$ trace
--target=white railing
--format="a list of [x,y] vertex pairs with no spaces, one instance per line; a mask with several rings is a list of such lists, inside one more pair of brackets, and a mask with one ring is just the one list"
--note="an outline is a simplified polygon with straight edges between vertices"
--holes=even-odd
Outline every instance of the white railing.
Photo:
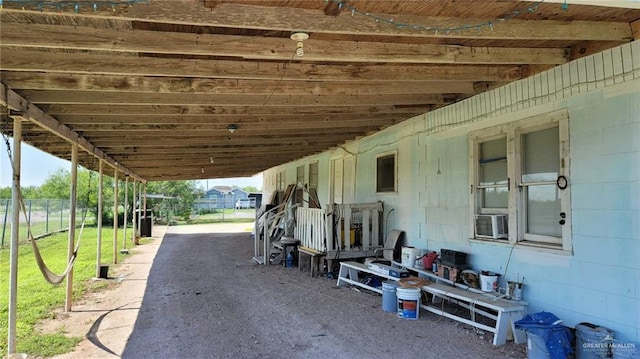
[[296,217],[295,238],[299,240],[301,246],[321,252],[325,252],[326,250],[325,237],[326,239],[325,211],[322,209],[298,207],[296,211]]
[[[383,246],[380,224],[383,211],[383,206],[382,202],[376,202],[374,203],[334,204],[331,212],[326,214],[327,231],[326,235],[327,239],[336,238],[336,240],[327,240],[326,250],[331,251],[339,249],[336,243],[341,243],[344,250],[351,250],[352,246],[350,239],[352,224],[357,224],[361,234],[361,249],[365,251]],[[344,241],[342,237],[346,237]]]

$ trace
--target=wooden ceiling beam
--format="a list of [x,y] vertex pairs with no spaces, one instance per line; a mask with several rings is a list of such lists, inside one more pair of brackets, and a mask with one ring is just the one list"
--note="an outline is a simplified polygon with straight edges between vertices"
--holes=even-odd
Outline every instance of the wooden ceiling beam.
[[[326,129],[330,128],[337,129],[352,128],[376,127],[394,124],[398,118],[395,116],[391,118],[377,118],[375,117],[364,119],[353,118],[347,121],[336,119],[332,120],[288,122],[274,121],[255,123],[249,123],[245,122],[237,124],[244,133],[266,133],[276,131],[280,131],[280,129],[297,130],[302,130],[311,128],[316,129]],[[205,124],[187,124],[145,125],[117,124],[90,124],[72,125],[73,129],[86,135],[92,134],[103,135],[110,133],[137,132],[142,131],[146,133],[162,135],[162,134],[183,131],[204,131],[211,132],[216,131],[227,132],[227,128],[229,121],[225,124],[215,124],[211,125]]]
[[[138,137],[132,136],[106,139],[100,138],[95,138],[96,146],[102,148],[130,147],[133,143],[137,147],[186,147],[206,145],[214,141],[220,142],[221,145],[225,144],[232,145],[260,146],[264,144],[275,144],[288,143],[293,147],[298,146],[317,145],[324,144],[327,146],[353,139],[361,134],[357,132],[342,133],[328,138],[323,138],[311,135],[307,139],[300,136],[285,136],[287,137],[270,136],[270,138],[260,138],[256,136],[241,138],[234,138],[230,139],[210,136],[202,137],[185,136],[181,137],[152,138]],[[158,142],[163,142],[162,146]]]
[[418,104],[445,104],[453,102],[470,95],[416,94],[373,94],[351,95],[303,95],[291,96],[287,94],[274,93],[273,95],[227,94],[222,95],[214,94],[192,94],[182,93],[172,94],[100,92],[37,90],[24,90],[19,93],[33,104],[100,104],[119,105],[123,104],[174,105],[186,104],[197,105],[242,106],[320,106],[324,105],[331,106],[339,105],[348,106],[358,106]]
[[358,81],[304,81],[247,80],[194,78],[129,76],[117,75],[54,73],[35,74],[31,72],[1,72],[0,80],[7,84],[14,90],[72,90],[93,91],[128,92],[210,94],[271,94],[275,91],[280,93],[297,94],[329,95],[342,94],[360,94],[379,93],[383,94],[406,93],[473,93],[476,89],[476,82],[463,80],[455,81],[402,81],[394,82]]
[[[415,16],[396,14],[374,14],[382,18],[394,18],[394,24],[419,24],[425,27],[448,29],[463,29],[459,31],[441,31],[418,29],[408,29],[393,25],[377,22],[372,18],[359,15],[352,16],[350,11],[343,12],[338,16],[333,17],[325,16],[322,11],[287,7],[269,7],[228,3],[221,4],[213,11],[204,7],[198,2],[179,2],[172,0],[153,0],[149,4],[134,6],[121,10],[121,18],[134,21],[138,20],[152,22],[236,28],[288,31],[294,29],[311,33],[321,33],[359,35],[422,37],[437,38],[508,39],[535,40],[576,40],[629,41],[632,35],[627,23],[579,21],[528,20],[512,19],[505,21],[494,19],[452,18]],[[484,27],[464,29],[474,24],[488,24]]]
[[[110,51],[114,52],[167,54],[229,57],[249,60],[289,61],[296,49],[296,43],[288,38],[255,37],[209,34],[198,34],[175,32],[165,32],[158,36],[158,31],[132,30],[52,25],[4,23],[0,28],[0,36],[3,40],[2,45],[35,48],[92,51]],[[562,48],[528,48],[474,47],[448,45],[393,43],[354,41],[307,40],[304,45],[305,51],[304,57],[296,59],[300,61],[333,62],[340,64],[349,63],[415,63],[430,64],[436,63],[451,64],[564,64],[567,60]]]
[[273,106],[267,107],[245,106],[206,106],[181,104],[183,105],[120,105],[115,107],[108,105],[45,105],[47,113],[70,122],[81,121],[83,117],[90,121],[94,120],[98,122],[109,121],[114,118],[120,118],[120,123],[124,118],[119,115],[126,115],[124,119],[137,123],[148,123],[185,120],[186,121],[197,121],[196,117],[206,116],[214,120],[223,118],[240,119],[258,115],[267,119],[271,116],[283,116],[322,115],[330,116],[344,114],[389,114],[408,115],[427,112],[433,108],[429,106],[419,106],[411,107],[388,105],[362,106],[342,106],[336,105],[328,106],[282,107]]
[[[46,12],[18,9],[10,9],[7,4],[3,10],[3,23],[16,22],[30,23],[34,22],[64,24],[101,28],[132,29],[132,23],[141,22],[182,25],[275,31],[304,31],[312,34],[343,34],[353,36],[403,37],[443,39],[449,38],[464,39],[543,40],[555,40],[580,41],[584,40],[603,41],[630,41],[632,35],[627,22],[538,20],[511,19],[507,21],[501,21],[496,18],[465,18],[403,15],[397,14],[374,14],[383,18],[393,18],[395,23],[416,24],[422,28],[410,29],[379,22],[361,15],[353,16],[348,12],[335,17],[326,17],[322,11],[287,7],[271,7],[236,4],[224,4],[212,11],[196,1],[190,3],[171,0],[154,0],[148,4],[137,4],[123,10],[73,14]],[[426,30],[427,27],[445,29],[460,29],[451,31]],[[486,24],[479,29],[472,25]]]
[[262,115],[258,116],[242,115],[227,116],[223,115],[195,116],[157,116],[153,117],[137,116],[124,117],[120,115],[87,116],[83,115],[63,115],[55,117],[61,122],[78,130],[91,129],[96,131],[111,130],[127,131],[131,130],[174,129],[187,126],[193,129],[226,129],[227,125],[232,123],[242,126],[247,126],[251,128],[261,128],[279,124],[287,126],[312,125],[316,126],[321,124],[350,126],[371,121],[392,121],[409,118],[405,114],[373,113],[350,113],[346,114],[308,115],[292,115],[288,114],[278,115]]
[[401,65],[387,66],[383,65],[341,64],[334,65],[293,63],[273,63],[254,61],[239,61],[165,58],[93,53],[64,53],[30,50],[24,50],[7,47],[2,47],[2,59],[0,71],[18,71],[123,75],[144,76],[197,77],[236,79],[267,79],[279,81],[291,80],[302,81],[414,81],[444,81],[448,80],[459,81],[463,79],[469,81],[513,81],[521,78],[520,67],[513,65],[468,65],[470,66],[437,64],[427,65]]

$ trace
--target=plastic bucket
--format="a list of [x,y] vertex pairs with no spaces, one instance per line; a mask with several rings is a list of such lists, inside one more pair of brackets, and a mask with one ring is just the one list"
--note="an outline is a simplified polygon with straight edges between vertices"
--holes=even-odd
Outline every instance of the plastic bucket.
[[403,246],[402,248],[401,255],[402,260],[401,262],[404,267],[410,268],[414,268],[415,266],[416,259],[420,254],[420,250],[416,248],[407,246]]
[[498,278],[500,275],[496,273],[487,271],[482,271],[480,275],[480,289],[485,292],[492,292],[497,290],[498,284]]
[[612,355],[613,331],[607,328],[588,323],[581,323],[576,325],[576,359],[591,359],[610,358]]
[[419,318],[420,304],[421,293],[421,289],[417,288],[406,288],[398,287],[396,291],[397,299],[397,312],[399,318],[415,320]]
[[382,282],[382,307],[383,311],[388,312],[397,312],[397,302],[396,289],[399,285],[395,282]]

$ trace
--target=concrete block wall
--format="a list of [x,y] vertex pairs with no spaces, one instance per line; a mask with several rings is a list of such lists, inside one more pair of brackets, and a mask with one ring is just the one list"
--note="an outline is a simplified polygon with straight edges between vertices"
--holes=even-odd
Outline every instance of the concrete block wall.
[[[584,58],[412,119],[345,146],[356,157],[355,202],[383,201],[385,205],[384,231],[394,228],[405,230],[410,245],[429,250],[447,248],[469,252],[469,262],[478,270],[507,271],[506,279],[525,278],[525,299],[530,302],[530,312],[545,311],[553,312],[571,326],[581,322],[589,322],[613,329],[619,341],[640,343],[640,177],[640,60],[640,43],[634,42]],[[570,139],[570,187],[572,202],[573,253],[558,253],[515,245],[469,240],[469,163],[468,134],[473,131],[559,110],[568,110]],[[398,193],[380,195],[375,193],[375,155],[391,149],[398,152]],[[320,167],[320,197],[323,204],[328,197],[330,159],[347,154],[342,148],[314,156]],[[295,167],[311,159],[304,159],[266,171],[265,178],[283,168],[295,174]]]

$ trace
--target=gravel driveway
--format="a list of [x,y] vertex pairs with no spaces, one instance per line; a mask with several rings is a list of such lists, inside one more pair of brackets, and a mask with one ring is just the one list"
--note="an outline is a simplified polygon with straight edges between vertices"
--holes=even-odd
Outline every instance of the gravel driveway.
[[419,320],[402,319],[381,310],[381,296],[345,287],[336,287],[335,282],[324,277],[311,278],[307,273],[280,266],[259,266],[252,261],[253,242],[247,232],[237,233],[238,227],[191,226],[187,227],[170,227],[159,247],[148,278],[147,286],[135,325],[122,354],[123,358],[410,358],[526,358],[526,347],[509,342],[504,346],[495,347],[491,345],[492,333],[476,333],[471,327],[422,311]]

